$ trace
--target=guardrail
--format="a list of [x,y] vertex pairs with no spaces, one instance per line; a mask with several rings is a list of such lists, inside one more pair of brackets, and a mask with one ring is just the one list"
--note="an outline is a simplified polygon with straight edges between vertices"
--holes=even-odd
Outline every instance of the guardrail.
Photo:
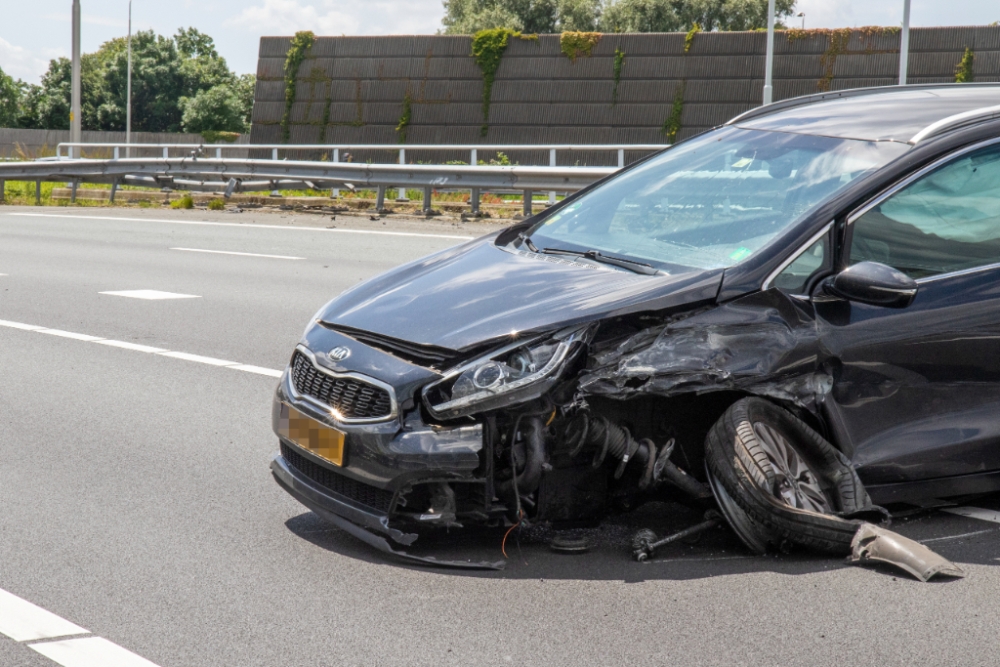
[[376,188],[377,193],[376,209],[383,212],[387,188],[423,188],[423,212],[431,213],[431,195],[433,189],[470,190],[471,214],[478,214],[481,191],[524,191],[524,215],[530,215],[532,196],[535,191],[577,191],[617,171],[617,167],[484,166],[450,165],[370,164],[339,162],[205,158],[193,156],[184,158],[126,158],[102,160],[80,159],[41,160],[0,164],[0,197],[5,180],[36,181],[36,200],[40,201],[40,188],[43,181],[71,182],[74,201],[77,186],[84,182],[111,183],[111,202],[118,186],[123,184],[165,188],[222,192],[227,198],[235,192],[242,192],[290,189]]

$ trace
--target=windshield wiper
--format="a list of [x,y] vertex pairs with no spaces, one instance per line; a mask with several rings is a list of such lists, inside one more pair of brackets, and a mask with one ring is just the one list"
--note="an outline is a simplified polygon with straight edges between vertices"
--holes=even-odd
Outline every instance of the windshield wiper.
[[517,234],[517,240],[521,241],[522,245],[526,245],[532,252],[539,253],[539,250],[531,240],[531,238],[523,231]]
[[626,259],[608,256],[601,254],[598,250],[578,251],[555,248],[544,248],[541,252],[545,254],[577,256],[594,261],[623,268],[644,275],[655,275],[660,272],[649,264]]

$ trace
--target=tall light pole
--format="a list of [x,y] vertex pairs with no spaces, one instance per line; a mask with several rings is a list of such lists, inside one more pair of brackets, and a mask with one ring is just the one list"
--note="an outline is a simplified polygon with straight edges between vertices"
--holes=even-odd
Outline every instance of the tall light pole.
[[904,0],[904,10],[901,37],[900,56],[899,79],[899,85],[906,85],[907,80],[908,58],[909,31],[910,15],[910,0]]
[[[75,143],[81,143],[81,18],[80,0],[73,0],[72,7],[72,71],[71,94],[70,131],[70,142]],[[70,157],[75,157],[79,155],[80,148],[75,148],[70,150]]]
[[132,74],[131,27],[131,14],[132,0],[129,0],[128,19],[127,65],[127,87],[126,146],[126,157],[130,157],[131,131],[131,82]]
[[767,39],[765,69],[765,79],[763,91],[763,105],[771,104],[773,100],[773,94],[772,77],[774,54],[774,35],[775,13],[775,0],[768,0],[768,16]]

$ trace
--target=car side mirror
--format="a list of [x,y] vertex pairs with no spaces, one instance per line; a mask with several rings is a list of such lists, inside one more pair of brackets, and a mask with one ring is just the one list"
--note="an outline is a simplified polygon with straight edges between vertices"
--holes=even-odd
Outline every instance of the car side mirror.
[[911,304],[918,291],[918,285],[914,279],[898,270],[884,264],[868,261],[864,261],[847,268],[825,283],[823,287],[826,293],[845,299],[871,305],[894,308],[905,308]]

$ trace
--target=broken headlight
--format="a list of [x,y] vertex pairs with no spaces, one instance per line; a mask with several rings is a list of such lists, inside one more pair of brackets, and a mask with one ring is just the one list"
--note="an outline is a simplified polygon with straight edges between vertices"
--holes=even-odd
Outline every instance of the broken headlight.
[[448,419],[502,407],[536,398],[552,387],[559,378],[566,361],[574,354],[578,346],[589,338],[590,326],[563,330],[549,338],[539,338],[527,343],[513,344],[451,370],[441,379],[427,386],[424,391],[424,402],[431,414],[440,419]]

